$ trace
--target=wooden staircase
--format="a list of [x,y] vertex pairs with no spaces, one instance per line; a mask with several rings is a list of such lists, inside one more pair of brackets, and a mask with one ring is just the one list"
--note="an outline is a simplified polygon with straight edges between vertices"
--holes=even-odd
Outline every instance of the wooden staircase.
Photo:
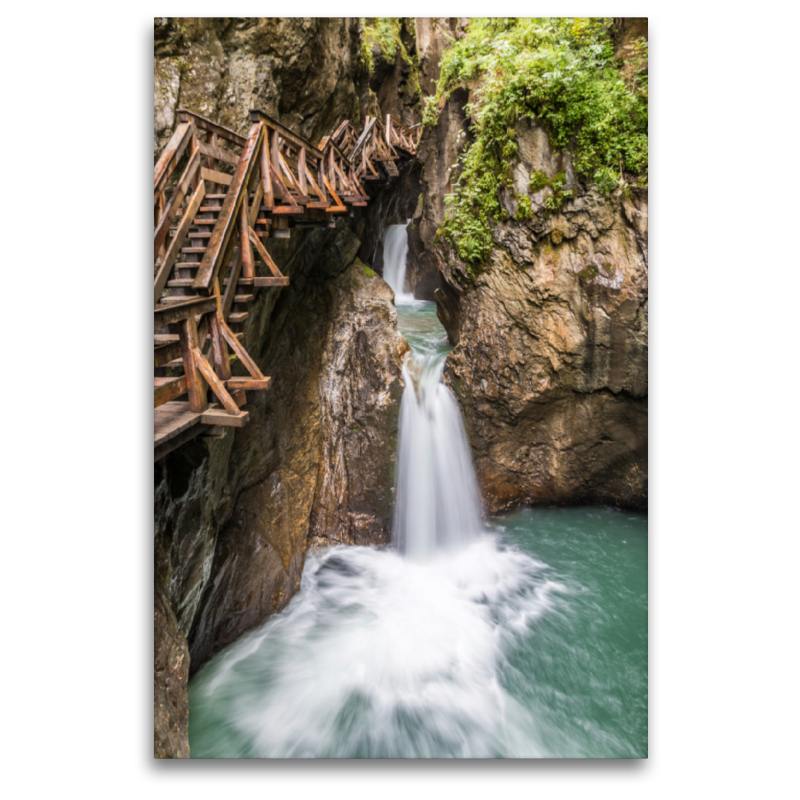
[[[360,137],[347,120],[316,147],[260,111],[251,111],[251,128],[246,138],[193,112],[180,110],[178,126],[154,168],[154,459],[159,459],[189,439],[222,426],[242,427],[249,420],[246,391],[266,390],[271,380],[263,375],[242,342],[251,304],[258,288],[282,288],[289,283],[268,252],[265,239],[290,237],[292,228],[335,227],[337,216],[367,205],[370,198],[362,184],[386,185],[399,175],[398,162],[415,156],[416,134],[388,116],[386,124],[369,117]],[[249,375],[235,378],[231,371],[232,354],[244,367]]]

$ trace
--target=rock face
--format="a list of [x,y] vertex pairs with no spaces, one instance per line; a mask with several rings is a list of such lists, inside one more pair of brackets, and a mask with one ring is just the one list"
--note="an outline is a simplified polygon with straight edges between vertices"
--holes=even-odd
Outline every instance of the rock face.
[[[248,393],[249,424],[241,430],[220,429],[215,437],[197,437],[155,465],[155,756],[188,757],[188,677],[214,653],[285,606],[298,587],[308,546],[331,543],[384,544],[389,538],[401,367],[407,344],[397,332],[391,289],[356,256],[369,225],[361,212],[332,230],[293,231],[291,240],[268,240],[268,250],[290,280],[288,288],[259,290],[250,306],[245,335],[249,352],[272,381],[269,391]],[[358,19],[159,19],[155,22],[155,64],[154,149],[158,153],[174,130],[177,108],[186,107],[244,133],[249,127],[249,108],[260,108],[315,142],[346,118],[358,121],[364,102],[375,104],[358,63],[361,46]],[[240,364],[233,373],[245,374]]]
[[343,120],[359,118],[358,59],[360,44],[358,19],[335,18],[156,18],[154,29],[155,134],[154,154],[161,150],[173,131],[176,108],[185,107],[233,129],[246,132],[249,127],[249,109],[256,108],[263,110],[313,142],[317,142]]
[[[186,678],[214,653],[285,606],[298,587],[308,545],[331,543],[387,544],[392,506],[391,490],[400,397],[402,359],[409,346],[396,330],[396,315],[389,286],[354,256],[361,242],[348,227],[333,232],[311,231],[299,245],[283,240],[269,241],[270,252],[291,278],[288,288],[263,292],[253,305],[245,337],[264,374],[273,376],[270,391],[249,394],[250,423],[240,431],[226,430],[223,439],[197,438],[156,464],[156,554],[157,596],[163,596],[164,611],[156,616],[156,651],[180,670],[163,669],[158,697],[177,683],[185,689]],[[165,729],[160,748],[179,757],[171,732],[185,716],[185,709],[172,708],[167,722],[157,707],[157,730]],[[178,660],[177,650],[181,637],[187,637],[189,659]]]
[[[647,192],[635,189],[605,197],[576,183],[568,155],[551,152],[545,131],[527,120],[516,128],[521,160],[515,167],[515,192],[530,198],[533,215],[531,220],[499,223],[493,230],[494,247],[488,263],[481,270],[469,269],[443,244],[433,245],[443,283],[436,293],[439,315],[456,347],[447,359],[444,377],[459,396],[474,453],[476,469],[487,508],[494,512],[520,504],[566,503],[606,503],[629,508],[647,507]],[[562,171],[577,196],[553,214],[542,207],[550,188],[531,194],[527,186],[532,171],[541,171],[549,178]],[[459,139],[448,126],[439,153]],[[510,215],[517,213],[516,199],[502,198]],[[463,98],[448,113],[456,116]]]

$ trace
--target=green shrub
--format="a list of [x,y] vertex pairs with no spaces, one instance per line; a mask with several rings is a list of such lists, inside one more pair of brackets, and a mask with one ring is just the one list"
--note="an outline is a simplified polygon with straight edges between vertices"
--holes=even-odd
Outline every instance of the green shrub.
[[[520,118],[535,118],[544,124],[554,149],[571,148],[575,173],[587,180],[597,179],[602,188],[618,182],[626,173],[637,177],[639,185],[646,184],[648,151],[646,76],[627,87],[613,58],[613,49],[608,33],[610,20],[602,18],[577,19],[565,18],[507,19],[473,19],[464,38],[456,42],[443,54],[436,96],[425,104],[425,124],[432,124],[440,102],[458,85],[471,85],[472,101],[466,109],[473,121],[474,142],[460,156],[462,171],[448,202],[448,214],[441,231],[463,260],[475,263],[484,259],[491,250],[491,223],[500,217],[498,188],[512,186],[512,168],[518,152],[514,125]],[[554,193],[543,204],[549,210],[560,209],[573,192],[564,189],[563,175],[550,182],[539,172],[530,177],[532,192],[551,184]],[[646,59],[646,47],[639,43],[639,50]]]

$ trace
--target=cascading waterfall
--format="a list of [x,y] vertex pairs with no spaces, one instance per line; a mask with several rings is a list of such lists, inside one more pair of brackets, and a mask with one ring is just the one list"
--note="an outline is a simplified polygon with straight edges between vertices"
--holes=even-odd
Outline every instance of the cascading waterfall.
[[404,293],[407,255],[408,251],[407,223],[400,225],[392,225],[387,228],[384,241],[384,268],[383,273],[384,279],[395,293],[395,302],[399,304],[406,303],[413,301],[413,293]]
[[[646,727],[646,677],[632,697],[630,675],[643,675],[640,661],[619,662],[619,644],[611,646],[592,632],[621,618],[632,619],[643,605],[638,597],[621,608],[620,586],[630,586],[638,575],[607,570],[611,587],[604,610],[583,588],[495,532],[483,530],[479,496],[466,437],[455,398],[440,379],[448,347],[432,303],[412,301],[398,304],[398,322],[413,350],[404,367],[396,484],[395,545],[388,548],[337,546],[308,553],[299,592],[281,613],[213,658],[190,683],[189,739],[192,757],[504,757],[636,755]],[[402,277],[393,267],[405,264],[405,226],[391,226],[386,239],[387,273],[402,288]],[[610,538],[591,535],[562,560],[568,564],[581,563],[579,554]],[[517,542],[538,543],[531,524]],[[637,652],[646,652],[646,611],[642,629]],[[610,729],[607,721],[626,708],[622,723]],[[573,547],[560,530],[553,540]],[[588,621],[579,636],[573,619]]]
[[400,414],[394,535],[400,551],[411,557],[427,557],[438,550],[466,544],[476,538],[481,530],[480,501],[469,449],[458,406],[451,392],[441,381],[444,360],[442,356],[428,355],[415,362],[407,358],[403,368],[404,391]]

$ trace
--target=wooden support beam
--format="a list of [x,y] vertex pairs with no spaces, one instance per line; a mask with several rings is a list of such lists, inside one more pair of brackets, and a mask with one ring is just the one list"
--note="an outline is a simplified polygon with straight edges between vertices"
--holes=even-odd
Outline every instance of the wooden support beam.
[[265,204],[269,208],[273,207],[275,203],[272,185],[272,180],[270,168],[269,143],[265,136],[261,151],[261,170],[262,188]]
[[249,421],[249,412],[240,410],[238,414],[232,414],[222,409],[216,408],[210,408],[200,415],[200,422],[206,425],[218,425],[234,427],[242,427]]
[[261,258],[272,273],[274,277],[284,278],[284,277],[253,229],[249,228],[249,235],[250,239],[255,246],[258,253]]
[[190,316],[180,321],[179,332],[181,351],[187,385],[187,390],[190,410],[196,413],[204,411],[208,406],[206,394],[206,385],[197,362],[196,352],[199,351],[197,329],[194,316]]
[[240,157],[213,144],[201,142],[198,142],[198,148],[200,153],[221,161],[234,165],[238,164]]
[[187,389],[187,384],[185,376],[171,378],[154,378],[154,409],[186,393]]
[[252,231],[249,224],[247,203],[245,201],[241,206],[239,217],[240,229],[240,250],[242,257],[242,262],[244,277],[251,278],[255,276],[253,253],[251,248],[249,235]]
[[186,302],[179,305],[171,306],[157,306],[154,310],[154,331],[169,324],[178,322],[190,316],[195,316],[204,314],[215,310],[216,305],[213,297],[190,297]]
[[240,410],[227,390],[203,355],[199,348],[195,346],[193,353],[196,365],[210,386],[212,390],[228,412],[231,414],[238,415]]
[[265,377],[253,360],[230,329],[224,319],[221,319],[221,329],[224,337],[231,348],[240,360],[252,377],[261,380]]
[[[154,257],[158,254],[165,241],[171,225],[186,195],[190,189],[200,163],[200,156],[198,152],[191,156],[181,177],[154,230]],[[159,196],[163,197],[163,193],[159,193]]]
[[288,277],[255,277],[253,283],[254,287],[263,287],[288,286],[290,282]]
[[225,383],[229,391],[240,390],[264,390],[268,388],[271,379],[268,377],[258,380],[252,378],[238,377],[229,378]]

